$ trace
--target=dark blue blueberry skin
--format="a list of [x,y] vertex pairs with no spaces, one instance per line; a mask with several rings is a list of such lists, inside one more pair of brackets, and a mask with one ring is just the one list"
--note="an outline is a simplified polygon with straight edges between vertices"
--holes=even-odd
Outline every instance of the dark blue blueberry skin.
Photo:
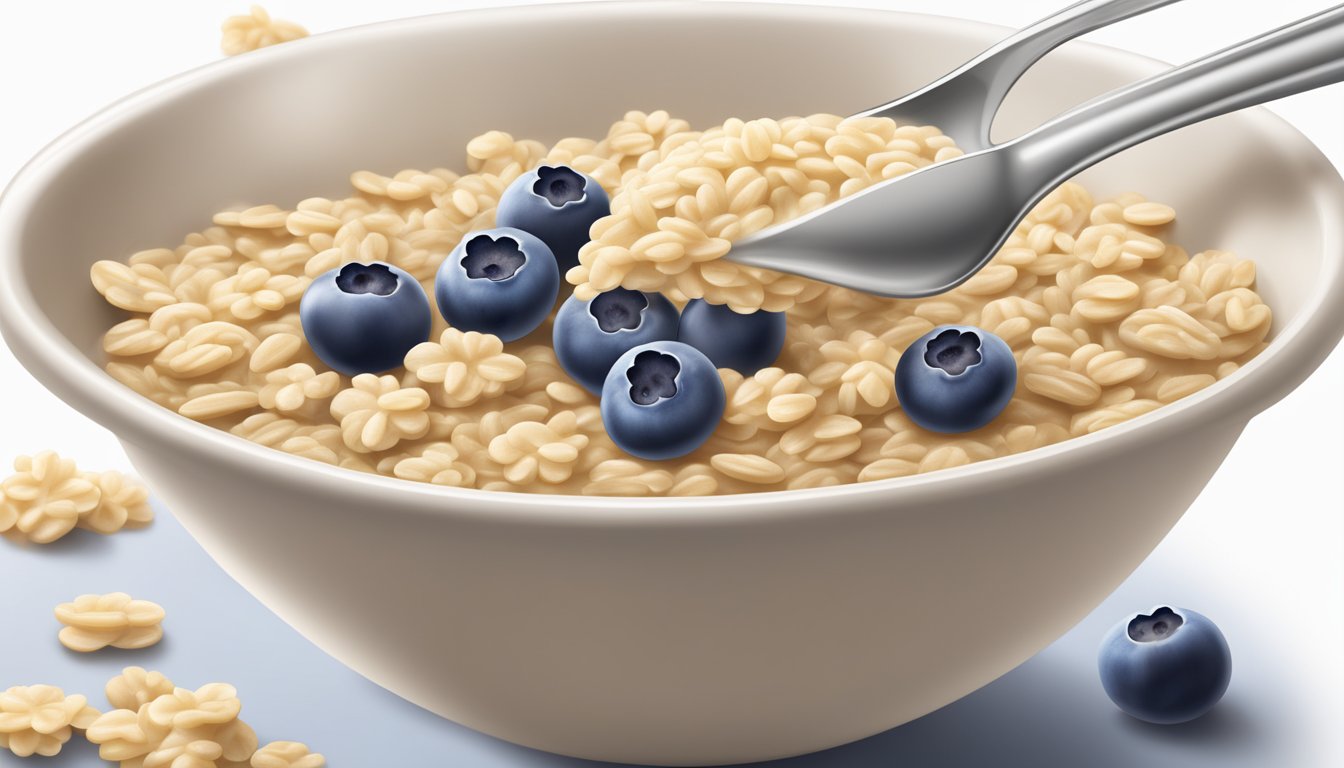
[[300,301],[300,319],[305,336],[316,355],[333,370],[352,376],[362,373],[378,373],[402,366],[405,354],[413,347],[429,338],[432,313],[426,292],[411,275],[391,265],[375,262],[367,265],[352,263],[322,274],[309,285]]
[[1206,617],[1189,609],[1161,607],[1149,614],[1138,614],[1114,627],[1102,642],[1098,659],[1101,682],[1108,696],[1121,710],[1138,719],[1155,724],[1175,724],[1190,721],[1206,713],[1223,697],[1231,677],[1231,656],[1226,640],[1218,628]]
[[550,246],[562,273],[578,264],[577,252],[589,239],[589,231],[593,222],[610,214],[610,202],[607,193],[594,179],[563,165],[543,165],[519,177],[503,193],[496,209],[496,225],[503,227],[512,227],[532,233]]
[[726,397],[722,382],[712,362],[696,349],[676,341],[658,341],[632,348],[624,353],[610,369],[602,390],[600,408],[606,431],[619,448],[636,457],[648,460],[663,460],[684,456],[702,445],[716,429],[724,412]]
[[992,333],[971,326],[940,326],[916,341],[902,354],[895,373],[895,385],[898,401],[909,418],[924,429],[942,433],[960,433],[976,430],[992,422],[1010,402],[1015,391],[1017,375],[1016,362],[1008,345]]
[[494,334],[506,342],[521,338],[537,328],[546,318],[556,301],[559,285],[559,274],[554,257],[545,243],[530,233],[516,229],[500,227],[467,234],[441,265],[436,277],[435,293],[440,313],[451,326],[463,330]]
[[613,363],[630,348],[651,342],[676,339],[678,324],[678,313],[674,305],[660,293],[645,293],[619,288],[601,294],[587,302],[572,296],[563,303],[557,314],[553,328],[553,345],[558,361],[571,378],[595,394],[599,394]]
[[750,314],[739,314],[725,305],[710,304],[701,299],[695,299],[688,303],[682,312],[678,340],[699,349],[719,368],[732,368],[747,377],[775,362],[785,344],[786,318],[783,312],[758,311]]

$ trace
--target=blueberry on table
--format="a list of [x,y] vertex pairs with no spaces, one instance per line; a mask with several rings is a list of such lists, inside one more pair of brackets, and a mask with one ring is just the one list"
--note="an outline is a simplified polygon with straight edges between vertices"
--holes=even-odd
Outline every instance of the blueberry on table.
[[746,376],[751,376],[759,370],[773,364],[782,350],[785,341],[786,321],[784,312],[757,311],[747,314],[738,313],[725,305],[710,304],[701,299],[695,299],[688,303],[682,313],[677,340],[699,349],[719,368],[731,368]]
[[1109,697],[1121,710],[1138,719],[1155,724],[1174,724],[1190,721],[1206,713],[1222,698],[1229,684],[1231,673],[1230,651],[1224,636],[1208,618],[1194,611],[1163,606],[1148,614],[1138,614],[1122,622],[1108,633],[1101,646],[1098,663],[1102,685]]
[[556,317],[553,330],[553,347],[559,363],[574,380],[595,394],[599,394],[612,364],[630,348],[651,342],[676,339],[679,316],[675,306],[661,294],[640,292],[617,287],[586,301],[572,296],[563,303]]
[[726,397],[722,382],[712,362],[695,348],[675,341],[658,341],[635,347],[625,352],[611,367],[602,389],[600,409],[606,431],[618,447],[630,454],[646,460],[663,460],[684,456],[702,445],[715,430],[724,412]]
[[306,339],[316,355],[333,370],[351,376],[363,373],[379,373],[402,365],[405,354],[414,346],[427,340],[430,333],[432,313],[427,295],[417,280],[402,270],[381,262],[367,264],[351,263],[322,274],[309,285],[300,301],[300,320]]
[[559,286],[559,274],[554,257],[546,244],[530,233],[516,229],[500,227],[467,234],[441,265],[436,276],[435,293],[440,313],[450,325],[461,330],[493,334],[507,342],[523,337],[538,327],[548,315],[556,300]]
[[999,337],[982,329],[966,326],[940,326],[918,339],[902,354],[895,372],[895,385],[898,401],[908,417],[924,429],[942,433],[958,433],[976,430],[992,422],[1010,402],[1016,388],[1017,366],[1011,350]]
[[609,197],[600,184],[590,177],[564,165],[542,165],[516,179],[502,194],[496,210],[496,225],[503,227],[512,227],[526,231],[538,237],[550,247],[561,270],[568,270],[578,264],[577,252],[589,239],[589,229],[594,222],[610,213]]

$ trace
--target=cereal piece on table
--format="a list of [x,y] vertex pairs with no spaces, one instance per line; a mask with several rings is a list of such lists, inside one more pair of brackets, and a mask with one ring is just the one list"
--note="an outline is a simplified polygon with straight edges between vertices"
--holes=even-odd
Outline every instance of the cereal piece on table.
[[173,693],[175,686],[161,672],[149,671],[137,666],[124,668],[121,674],[109,680],[105,687],[105,694],[110,704],[117,709],[138,710],[145,705],[161,696]]
[[195,690],[176,688],[132,710],[128,708],[114,710],[99,717],[88,727],[87,738],[99,747],[100,758],[127,766],[187,766],[191,768],[234,768],[245,765],[257,749],[258,739],[250,726],[238,719],[241,709],[236,689],[226,684],[214,683]]
[[87,698],[82,695],[66,696],[60,688],[48,685],[14,686],[0,694],[0,747],[6,748],[19,757],[27,757],[35,754],[48,757],[57,755],[72,736],[74,729],[87,729],[99,716],[98,711],[87,705]]
[[250,761],[251,768],[324,768],[326,762],[323,755],[311,752],[306,744],[288,741],[277,741],[266,744],[255,752]]
[[149,502],[149,493],[146,487],[115,470],[101,473],[84,473],[84,477],[94,483],[100,489],[100,500],[95,508],[81,517],[77,524],[81,528],[92,530],[104,534],[111,534],[127,527],[141,527],[152,522],[154,514]]
[[307,30],[296,23],[272,18],[266,10],[257,5],[252,5],[249,14],[230,17],[222,25],[221,50],[229,57],[309,36]]
[[47,544],[62,538],[79,523],[82,516],[92,512],[98,507],[101,496],[100,487],[80,473],[71,459],[62,458],[49,450],[30,456],[20,456],[14,460],[15,473],[0,483],[0,531],[12,526],[34,543]]
[[56,618],[65,626],[59,633],[59,641],[70,650],[83,653],[93,652],[109,646],[125,649],[138,649],[148,647],[158,642],[163,636],[161,624],[165,614],[162,607],[150,601],[132,599],[128,594],[118,592],[104,595],[84,594],[71,602],[59,604],[55,610]]

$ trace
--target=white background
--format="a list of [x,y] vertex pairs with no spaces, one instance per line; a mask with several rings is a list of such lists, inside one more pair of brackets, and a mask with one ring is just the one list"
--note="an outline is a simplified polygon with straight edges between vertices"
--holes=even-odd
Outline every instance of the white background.
[[[1147,590],[1133,599],[1178,602],[1232,622],[1259,628],[1303,695],[1315,697],[1313,725],[1302,732],[1322,761],[1313,765],[1339,764],[1340,737],[1325,729],[1344,721],[1344,475],[1344,351],[1338,349],[1304,386],[1253,422],[1198,502],[1127,587]],[[128,92],[218,57],[218,27],[224,16],[244,11],[247,4],[212,0],[45,1],[7,4],[0,28],[0,180],[8,180],[30,156],[66,128]],[[1273,3],[1191,0],[1095,33],[1089,39],[1180,62],[1324,8],[1329,0],[1279,0]],[[0,386],[9,403],[0,426],[0,463],[19,453],[54,447],[92,468],[128,466],[114,437],[69,409],[34,382],[5,349],[0,349]],[[404,0],[340,4],[318,0],[277,0],[267,5],[276,16],[296,20],[317,32],[373,21],[480,5],[487,3]],[[1272,107],[1318,144],[1338,167],[1344,167],[1344,91],[1339,86],[1276,103]],[[849,5],[932,12],[1021,26],[1057,8],[1064,0],[907,0],[883,3],[848,0]],[[1267,261],[1275,254],[1244,254]]]

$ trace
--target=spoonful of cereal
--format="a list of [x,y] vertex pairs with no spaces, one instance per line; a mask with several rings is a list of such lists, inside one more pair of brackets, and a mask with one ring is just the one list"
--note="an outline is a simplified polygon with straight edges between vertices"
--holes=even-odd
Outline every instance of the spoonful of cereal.
[[[886,296],[919,297],[946,292],[975,274],[1008,238],[1017,224],[1050,190],[1077,173],[1125,149],[1174,130],[1230,112],[1344,80],[1344,6],[1339,6],[1127,87],[1083,105],[1018,138],[995,146],[989,145],[985,123],[944,121],[944,129],[973,150],[979,142],[987,147],[875,184],[778,226],[767,227],[734,242],[726,258],[738,264],[794,274]],[[992,114],[1012,80],[989,78],[984,110]],[[901,114],[900,102],[865,114]]]

